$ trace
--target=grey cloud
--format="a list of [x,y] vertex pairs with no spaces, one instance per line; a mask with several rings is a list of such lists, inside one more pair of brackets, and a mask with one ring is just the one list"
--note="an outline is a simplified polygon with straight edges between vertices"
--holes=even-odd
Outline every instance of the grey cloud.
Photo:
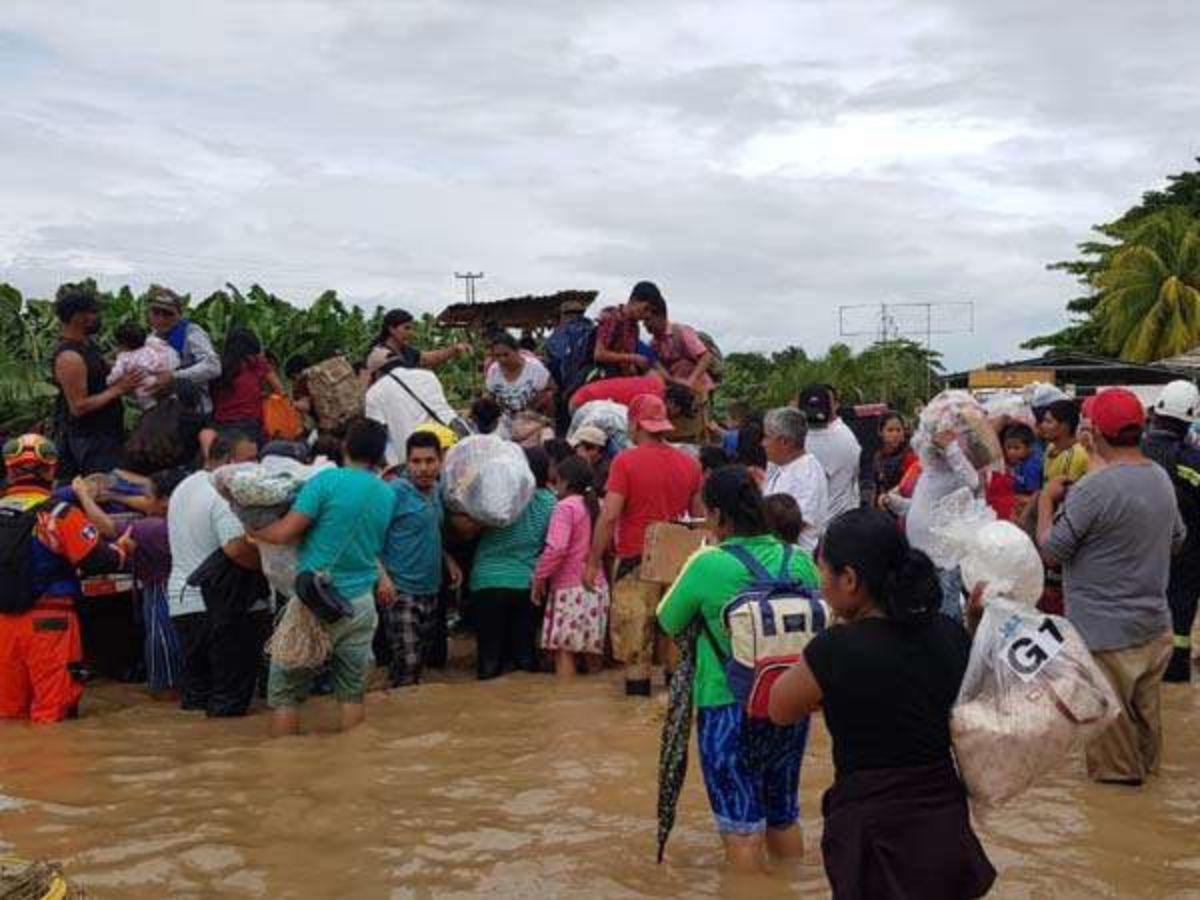
[[1153,17],[1135,4],[857,0],[843,3],[662,4],[636,11],[624,3],[524,4],[210,3],[202,7],[130,5],[123,16],[93,5],[10,4],[0,42],[0,151],[7,164],[0,174],[0,277],[37,292],[102,262],[108,283],[166,281],[200,294],[233,278],[304,298],[329,285],[363,305],[389,301],[429,310],[458,298],[454,269],[485,269],[482,296],[593,286],[612,303],[639,277],[656,278],[683,316],[717,331],[726,347],[768,349],[797,341],[816,352],[836,338],[839,303],[976,299],[977,335],[942,341],[956,366],[1014,354],[1021,338],[1059,324],[1075,285],[1044,263],[1067,256],[1092,223],[1111,217],[1196,154],[1182,139],[1198,102],[1185,66],[1200,14],[1194,4],[1164,3]]

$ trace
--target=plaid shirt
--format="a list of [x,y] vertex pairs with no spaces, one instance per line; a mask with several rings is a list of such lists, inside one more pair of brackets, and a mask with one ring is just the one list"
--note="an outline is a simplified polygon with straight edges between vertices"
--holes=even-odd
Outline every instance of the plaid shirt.
[[[626,317],[623,306],[615,306],[602,309],[597,322],[596,345],[617,353],[634,354],[638,350],[639,323],[635,320]],[[637,366],[626,365],[605,365],[610,374],[637,374]]]

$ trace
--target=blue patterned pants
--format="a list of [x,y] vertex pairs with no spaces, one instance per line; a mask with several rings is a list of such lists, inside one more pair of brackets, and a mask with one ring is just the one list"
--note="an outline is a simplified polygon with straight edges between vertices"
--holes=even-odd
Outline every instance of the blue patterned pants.
[[767,828],[782,829],[795,824],[799,818],[799,776],[808,730],[808,718],[792,726],[780,727],[767,722],[747,720],[739,703],[698,709],[697,728],[701,768],[717,828],[720,833],[742,835],[761,833]]

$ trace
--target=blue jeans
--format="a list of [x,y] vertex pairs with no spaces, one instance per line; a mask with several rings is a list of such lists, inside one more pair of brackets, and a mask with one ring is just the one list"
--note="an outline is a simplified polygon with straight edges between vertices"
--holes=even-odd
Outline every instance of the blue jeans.
[[960,569],[956,567],[952,569],[937,569],[938,577],[942,592],[942,599],[940,612],[954,620],[959,622],[963,621],[962,602],[962,582]]

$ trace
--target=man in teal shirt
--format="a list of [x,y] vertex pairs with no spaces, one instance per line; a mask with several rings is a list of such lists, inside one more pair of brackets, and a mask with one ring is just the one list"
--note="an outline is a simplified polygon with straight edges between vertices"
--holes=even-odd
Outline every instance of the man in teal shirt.
[[[375,474],[382,464],[387,440],[386,427],[365,418],[350,424],[343,446],[345,468],[324,470],[305,483],[291,510],[281,519],[252,536],[265,543],[299,544],[299,570],[328,573],[336,590],[352,604],[353,614],[325,627],[332,641],[331,672],[335,695],[341,707],[341,728],[345,732],[363,721],[366,678],[373,663],[372,641],[378,620],[375,592],[380,572],[380,559],[395,499],[390,488]],[[273,710],[271,730],[273,736],[299,733],[298,706],[309,696],[316,671],[309,669],[290,670],[271,664],[268,682],[268,702]],[[379,600],[385,606],[395,598],[381,588]]]
[[461,572],[453,559],[443,553],[442,532],[444,513],[439,490],[442,461],[442,445],[436,434],[417,430],[408,438],[406,448],[406,475],[388,483],[394,494],[394,505],[382,556],[386,577],[392,584],[396,598],[394,603],[382,609],[381,613],[392,656],[389,671],[392,687],[418,684],[426,655],[439,632],[437,618],[445,612],[438,606],[444,562],[452,587],[461,581]]

